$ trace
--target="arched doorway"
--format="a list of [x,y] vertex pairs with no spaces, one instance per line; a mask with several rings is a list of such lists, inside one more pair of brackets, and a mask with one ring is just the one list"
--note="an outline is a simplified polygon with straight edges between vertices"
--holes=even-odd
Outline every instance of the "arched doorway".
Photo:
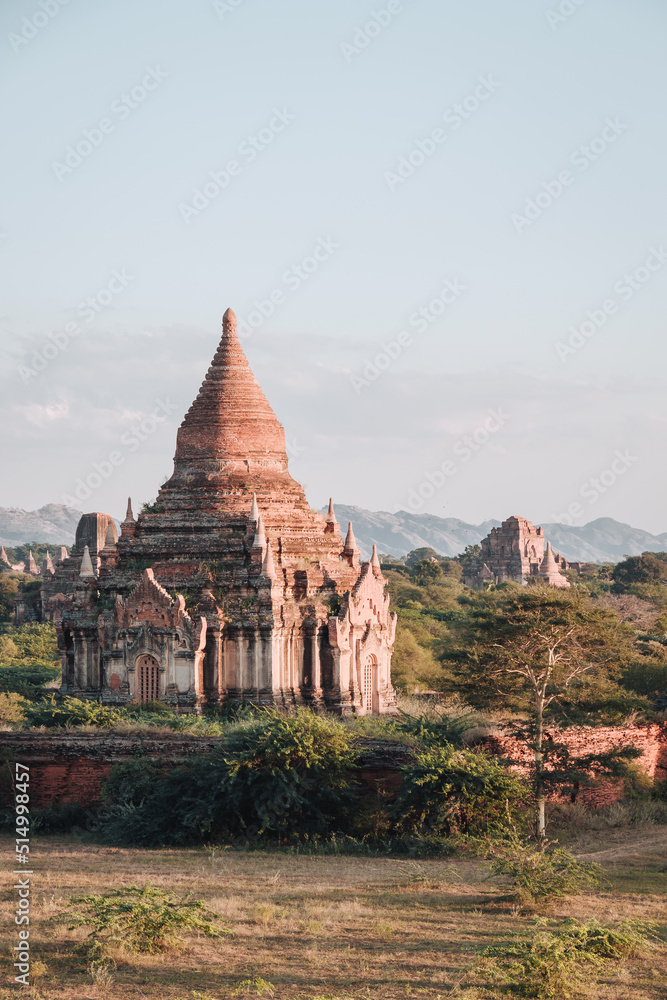
[[366,658],[363,666],[362,683],[362,693],[364,710],[370,714],[374,708],[374,695],[376,684],[377,664],[377,660],[374,654],[369,654]]
[[137,666],[138,676],[137,681],[139,700],[142,704],[144,703],[158,700],[159,696],[159,663],[152,655],[142,655],[137,662]]

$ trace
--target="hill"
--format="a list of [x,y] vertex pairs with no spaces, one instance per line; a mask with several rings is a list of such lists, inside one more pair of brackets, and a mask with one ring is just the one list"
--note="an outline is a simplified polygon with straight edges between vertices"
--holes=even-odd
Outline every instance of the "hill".
[[[396,556],[403,556],[413,549],[428,546],[445,556],[455,556],[462,552],[466,545],[479,543],[499,521],[489,520],[476,525],[454,518],[441,518],[435,515],[410,513],[402,510],[395,513],[366,511],[360,507],[335,504],[336,515],[344,534],[348,521],[352,522],[356,538],[363,555],[368,558],[375,543],[379,552]],[[544,533],[555,549],[571,561],[606,562],[617,562],[627,555],[637,555],[644,551],[667,551],[667,532],[655,535],[609,518],[599,518],[583,526],[573,527],[561,524],[543,523]]]
[[[356,506],[335,504],[336,515],[344,535],[348,520],[352,521],[356,537],[363,556],[368,559],[374,543],[380,552],[399,557],[416,548],[429,546],[445,556],[457,556],[467,545],[477,543],[501,522],[493,519],[475,525],[456,518],[443,518],[429,514],[416,514],[401,510],[394,513],[384,511],[372,512]],[[667,532],[656,535],[609,518],[599,518],[585,525],[577,527],[554,523],[543,523],[544,533],[555,549],[571,561],[617,562],[627,555],[637,555],[644,551],[667,551]],[[72,545],[81,512],[62,504],[48,504],[31,513],[16,507],[0,507],[0,544],[11,547],[35,541],[46,543]]]

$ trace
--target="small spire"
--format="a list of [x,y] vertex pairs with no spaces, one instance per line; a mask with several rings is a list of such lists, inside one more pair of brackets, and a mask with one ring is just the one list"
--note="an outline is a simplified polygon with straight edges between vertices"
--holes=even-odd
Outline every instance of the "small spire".
[[342,554],[344,558],[352,568],[358,568],[359,564],[359,557],[360,553],[358,549],[351,522],[349,522],[347,533]]
[[381,566],[378,555],[377,551],[377,547],[374,543],[372,550],[372,554],[370,562],[372,567],[380,570]]
[[340,527],[336,519],[332,498],[330,498],[328,510],[325,519],[325,526],[324,530],[326,534],[335,534],[339,533]]
[[270,544],[267,543],[265,556],[262,567],[262,573],[265,578],[273,580],[276,579],[276,572],[273,558]]
[[29,550],[29,556],[27,566],[27,572],[32,575],[39,575],[39,569],[34,558],[32,550]]
[[66,546],[61,546],[60,549],[60,553],[58,561],[62,562],[66,559],[68,558],[68,551]]
[[48,549],[46,555],[43,565],[43,571],[44,575],[48,574],[53,575],[55,572],[55,567],[54,567],[50,553],[49,554]]
[[256,529],[253,541],[253,547],[260,547],[264,548],[266,544],[266,539],[264,525],[261,513],[258,515]]
[[228,308],[223,315],[223,331],[235,331],[237,324],[237,317],[231,308]]
[[105,549],[110,548],[114,548],[116,544],[115,534],[114,529],[113,522],[110,518],[107,528],[104,546]]
[[259,517],[259,510],[257,502],[256,493],[253,492],[252,497],[252,501],[249,519],[251,521],[257,522]]
[[352,526],[352,522],[348,522],[348,529],[344,545],[344,552],[348,553],[359,552],[353,530]]
[[0,548],[0,561],[8,565],[11,565],[3,544]]
[[85,545],[79,574],[80,578],[94,578],[95,574],[93,568],[92,562],[88,545]]
[[136,521],[133,514],[131,503],[131,498],[128,498],[127,508],[125,518],[121,524],[121,535],[125,537],[131,537],[134,535],[136,528]]

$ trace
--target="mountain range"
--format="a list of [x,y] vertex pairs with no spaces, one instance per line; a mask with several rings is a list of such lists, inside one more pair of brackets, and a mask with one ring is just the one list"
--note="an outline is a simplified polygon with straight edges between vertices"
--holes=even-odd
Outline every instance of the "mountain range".
[[[489,520],[476,525],[454,518],[441,518],[435,515],[399,511],[395,513],[369,511],[359,507],[337,504],[335,510],[343,535],[350,520],[363,558],[369,558],[374,543],[382,553],[399,557],[418,547],[431,547],[442,555],[457,556],[467,545],[479,543],[499,521]],[[628,555],[637,555],[644,551],[667,551],[667,531],[658,536],[604,516],[579,527],[555,523],[542,523],[544,533],[555,549],[571,561],[596,562],[618,562]],[[0,544],[11,547],[33,541],[56,545],[72,545],[81,512],[62,504],[48,504],[31,513],[16,507],[0,507]]]

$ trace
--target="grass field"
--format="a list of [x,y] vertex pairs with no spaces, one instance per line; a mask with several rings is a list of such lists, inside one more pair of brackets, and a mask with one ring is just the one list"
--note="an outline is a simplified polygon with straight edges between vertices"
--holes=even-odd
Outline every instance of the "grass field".
[[[479,951],[491,943],[527,933],[537,917],[511,901],[506,888],[488,881],[484,861],[451,859],[410,860],[379,857],[301,856],[286,853],[211,851],[202,848],[145,850],[109,848],[63,836],[44,836],[34,840],[31,948],[38,977],[30,989],[14,985],[8,952],[15,939],[13,919],[15,895],[7,874],[0,912],[6,945],[2,950],[2,1000],[20,995],[50,1000],[54,998],[204,1000],[260,994],[278,1000],[322,1000],[472,997],[483,982],[471,972]],[[203,900],[223,918],[235,936],[212,939],[189,935],[186,949],[149,957],[115,950],[108,968],[96,973],[72,948],[86,936],[83,929],[68,931],[60,917],[70,897],[146,882],[175,893]],[[610,882],[603,890],[545,906],[540,912],[552,918],[595,916],[603,922],[642,917],[667,926],[667,829],[662,825],[584,832],[570,846],[579,855],[604,865]],[[607,1000],[667,998],[667,955],[660,949],[643,958],[613,964],[597,979],[591,978],[583,995]],[[1,838],[7,873],[13,869],[13,840]],[[260,979],[273,985],[236,992],[241,981]]]

